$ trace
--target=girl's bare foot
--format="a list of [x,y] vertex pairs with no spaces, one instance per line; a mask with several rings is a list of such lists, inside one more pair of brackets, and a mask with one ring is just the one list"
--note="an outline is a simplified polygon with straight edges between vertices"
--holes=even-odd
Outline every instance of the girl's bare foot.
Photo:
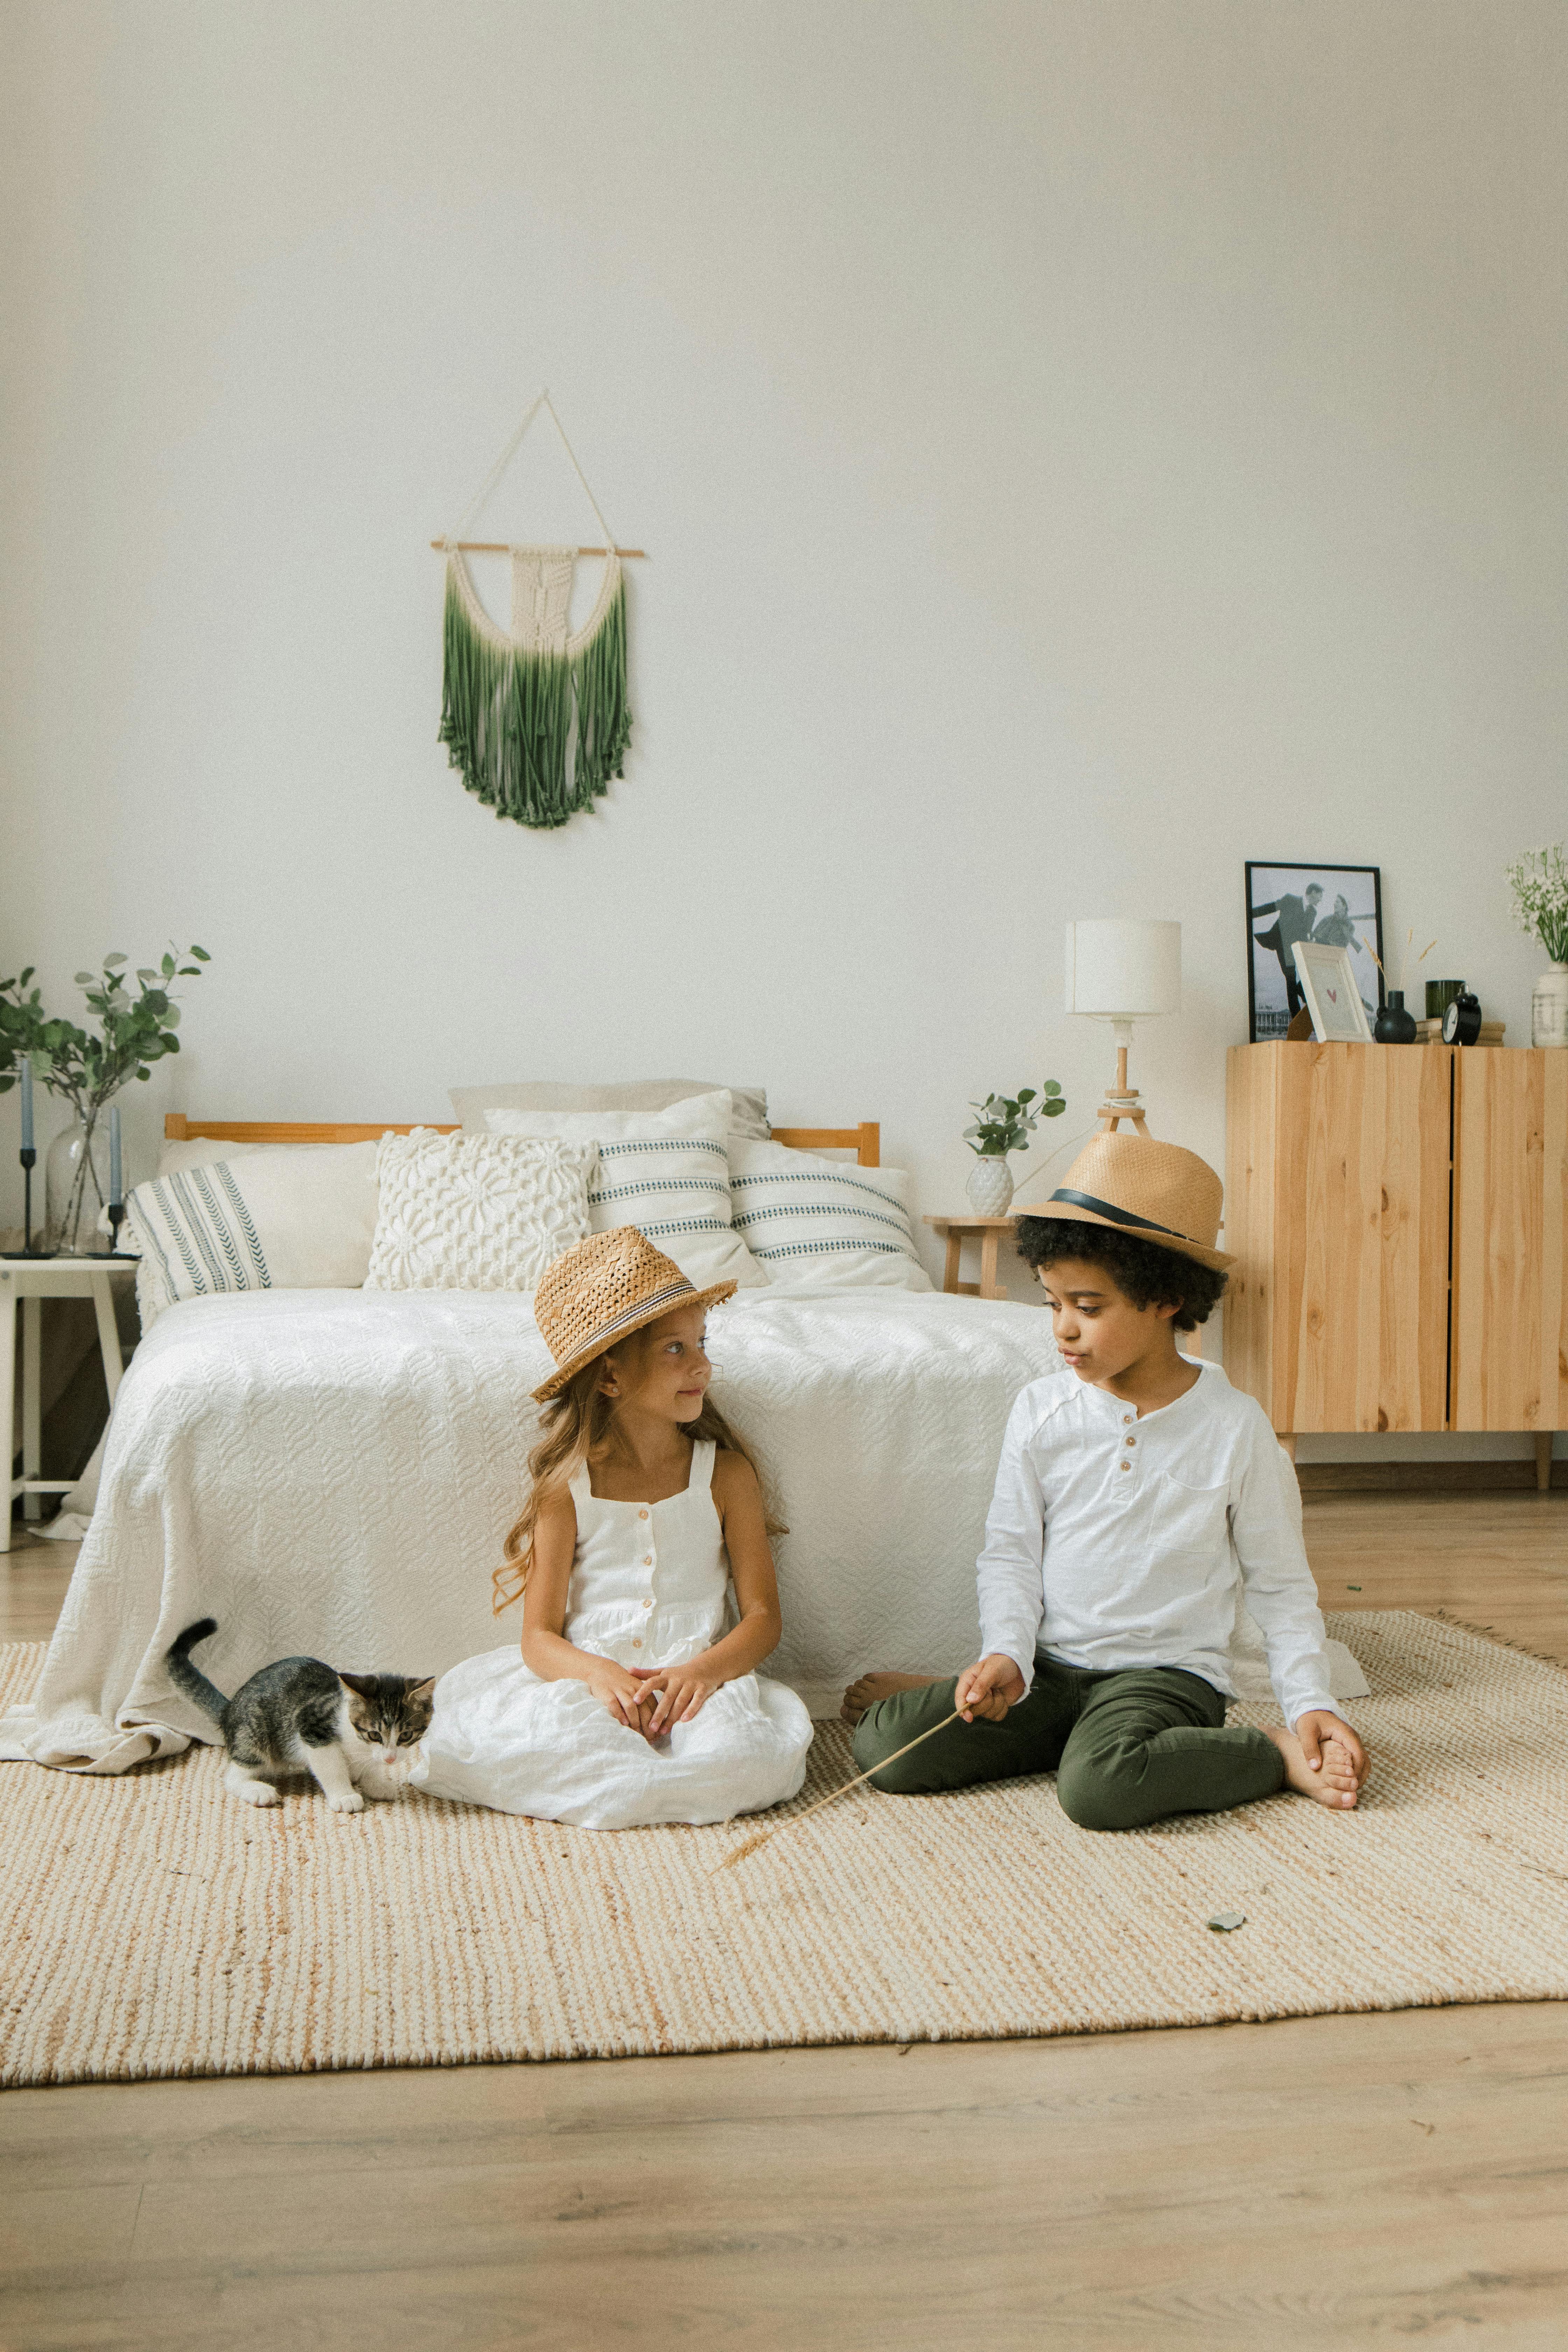
[[857,1726],[867,1710],[881,1700],[904,1690],[925,1685],[943,1678],[934,1675],[886,1671],[865,1674],[847,1688],[840,1709],[840,1719],[852,1727]]
[[1354,1761],[1341,1741],[1328,1737],[1321,1741],[1321,1764],[1315,1771],[1309,1767],[1300,1743],[1293,1732],[1263,1726],[1266,1734],[1279,1749],[1284,1759],[1287,1783],[1292,1790],[1333,1809],[1352,1809],[1358,1801],[1359,1786]]

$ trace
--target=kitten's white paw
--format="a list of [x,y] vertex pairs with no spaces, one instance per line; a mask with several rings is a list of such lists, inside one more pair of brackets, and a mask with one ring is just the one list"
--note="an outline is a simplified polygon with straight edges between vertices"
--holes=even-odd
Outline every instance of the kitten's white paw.
[[272,1783],[235,1773],[226,1774],[225,1785],[229,1793],[245,1802],[257,1806],[273,1806],[281,1803],[280,1793]]
[[363,1810],[364,1800],[357,1790],[351,1790],[331,1795],[327,1801],[331,1811],[345,1813],[353,1813]]

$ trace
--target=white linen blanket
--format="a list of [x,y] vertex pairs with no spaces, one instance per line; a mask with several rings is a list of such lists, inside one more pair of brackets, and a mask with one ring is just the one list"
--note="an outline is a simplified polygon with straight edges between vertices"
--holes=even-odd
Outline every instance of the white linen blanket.
[[[226,1691],[276,1657],[303,1652],[351,1669],[434,1675],[520,1631],[520,1612],[492,1617],[490,1573],[519,1505],[538,1414],[529,1393],[549,1365],[527,1298],[513,1293],[265,1292],[184,1301],[165,1311],[138,1350],[117,1399],[98,1506],[33,1704],[0,1721],[0,1756],[109,1774],[214,1736],[214,1726],[171,1687],[162,1660],[176,1633],[205,1614],[219,1622],[200,1663]],[[746,1293],[710,1318],[716,1400],[754,1445],[791,1531],[776,1543],[785,1635],[766,1670],[812,1694],[872,1665],[957,1670],[978,1641],[973,1571],[1006,1414],[1020,1387],[1058,1365],[1047,1317],[1035,1307],[871,1289],[782,1298]]]

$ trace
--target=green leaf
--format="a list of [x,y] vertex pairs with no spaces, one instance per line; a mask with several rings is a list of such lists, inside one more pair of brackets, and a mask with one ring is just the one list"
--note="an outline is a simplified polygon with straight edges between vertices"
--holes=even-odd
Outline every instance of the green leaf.
[[144,1066],[137,1068],[135,1075],[137,1079],[143,1082],[149,1081],[152,1074],[150,1068]]
[[170,1033],[160,1040],[163,1052],[169,1054],[177,1054],[180,1050],[180,1040]]
[[1067,1107],[1066,1098],[1059,1096],[1043,1105],[1044,1114],[1047,1118],[1065,1113]]
[[106,956],[104,960],[105,969],[110,969],[123,965],[128,961],[128,957],[123,953],[116,952]]
[[1031,1087],[1025,1087],[1020,1090],[1016,1099],[1020,1107],[1034,1098],[1036,1090]]
[[165,953],[162,959],[161,970],[165,978],[172,977],[175,971],[175,959],[173,955]]
[[96,982],[99,975],[89,971],[79,971],[74,976],[76,984],[85,987],[91,987]]
[[1062,1090],[1058,1083],[1055,1081],[1047,1081],[1044,1083],[1043,1093],[1048,1097],[1058,1097],[1061,1096]]
[[176,1003],[169,1003],[162,1017],[165,1027],[171,1029],[177,1027],[181,1019],[180,1009]]
[[208,951],[198,946],[193,944],[189,952],[202,962],[210,961]]

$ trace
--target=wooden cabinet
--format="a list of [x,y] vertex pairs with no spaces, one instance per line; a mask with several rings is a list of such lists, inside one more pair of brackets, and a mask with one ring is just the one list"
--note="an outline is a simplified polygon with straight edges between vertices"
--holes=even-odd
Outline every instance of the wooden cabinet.
[[1296,1433],[1462,1429],[1549,1432],[1568,1423],[1568,1055],[1542,1050],[1276,1044],[1233,1048],[1227,1061],[1226,1248],[1237,1256],[1225,1306],[1225,1358],[1229,1377],[1261,1401],[1278,1432]]
[[1452,1271],[1452,1342],[1449,1426],[1457,1430],[1552,1430],[1568,1426],[1568,1056],[1560,1050],[1471,1050],[1452,1052],[1454,1072]]

